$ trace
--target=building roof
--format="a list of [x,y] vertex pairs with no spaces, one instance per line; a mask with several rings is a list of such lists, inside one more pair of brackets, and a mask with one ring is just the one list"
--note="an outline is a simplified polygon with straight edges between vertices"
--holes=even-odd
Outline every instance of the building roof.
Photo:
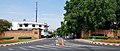
[[11,23],[18,24],[34,24],[43,25],[47,25],[47,23],[43,23],[33,22],[13,22]]

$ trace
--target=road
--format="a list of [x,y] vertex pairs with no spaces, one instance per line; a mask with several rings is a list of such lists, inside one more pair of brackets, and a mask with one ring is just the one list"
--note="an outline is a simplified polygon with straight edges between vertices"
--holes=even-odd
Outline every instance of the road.
[[78,42],[71,39],[66,39],[65,41],[65,45],[63,46],[55,46],[55,40],[57,39],[49,38],[51,39],[47,39],[35,42],[26,44],[21,44],[12,46],[0,47],[0,51],[120,51],[120,47],[114,46],[108,46],[98,45],[94,45],[82,42]]

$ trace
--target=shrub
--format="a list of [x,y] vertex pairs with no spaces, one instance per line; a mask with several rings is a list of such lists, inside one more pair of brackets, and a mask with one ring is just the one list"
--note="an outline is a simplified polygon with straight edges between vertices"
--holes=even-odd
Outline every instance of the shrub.
[[[102,36],[94,36],[95,39],[108,39],[108,37]],[[87,37],[84,39],[92,39],[94,37],[92,36],[91,37]]]
[[15,37],[1,37],[0,40],[4,40],[13,39]]
[[96,39],[108,39],[108,37],[102,36],[96,36]]
[[24,36],[22,36],[17,39],[31,39],[33,37]]
[[0,40],[0,44],[3,44],[12,43],[19,42],[16,40]]
[[111,39],[109,40],[102,40],[102,42],[113,43],[120,43],[120,40]]
[[86,37],[83,39],[92,39],[92,37]]

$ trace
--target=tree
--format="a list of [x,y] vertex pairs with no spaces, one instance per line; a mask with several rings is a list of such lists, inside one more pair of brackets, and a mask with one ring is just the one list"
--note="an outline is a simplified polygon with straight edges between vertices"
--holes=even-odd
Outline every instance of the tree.
[[61,35],[62,33],[61,34],[62,31],[60,26],[58,29],[57,27],[56,33],[57,35]]
[[106,26],[108,26],[108,29],[111,27],[105,24],[107,23],[110,24],[112,22],[116,21],[116,11],[117,7],[116,2],[117,4],[116,0],[69,0],[71,1],[66,1],[66,6],[63,8],[67,11],[66,12],[64,15],[64,22],[67,22],[66,25],[67,28],[66,29],[70,30],[66,32],[77,34],[80,34],[81,29],[82,30],[86,30],[84,31],[88,32],[88,30],[90,30],[94,31],[98,29],[105,29]]
[[11,23],[6,20],[0,19],[0,32],[8,30],[12,25]]
[[116,11],[117,21],[120,21],[120,0],[116,0],[117,5],[116,3],[117,7]]
[[66,23],[63,21],[61,23],[61,27],[57,29],[57,33],[61,36],[64,36],[70,33],[67,31],[70,31],[66,28],[68,28]]

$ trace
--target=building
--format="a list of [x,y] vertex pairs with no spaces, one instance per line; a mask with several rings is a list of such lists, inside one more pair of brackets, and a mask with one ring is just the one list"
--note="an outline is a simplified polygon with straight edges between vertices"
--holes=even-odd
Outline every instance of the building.
[[47,23],[43,23],[33,22],[12,22],[12,25],[11,30],[31,30],[35,28],[39,28],[42,29],[41,33],[41,37],[42,35],[43,37],[49,35],[48,33],[48,29],[49,25],[48,27]]

